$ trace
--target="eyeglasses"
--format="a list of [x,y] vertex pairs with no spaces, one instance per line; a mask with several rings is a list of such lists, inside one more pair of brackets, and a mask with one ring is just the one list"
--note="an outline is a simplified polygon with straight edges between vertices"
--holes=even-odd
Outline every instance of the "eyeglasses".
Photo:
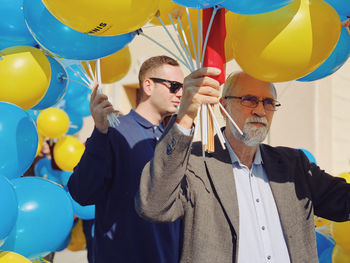
[[169,83],[170,85],[170,87],[167,86],[169,89],[171,93],[177,93],[177,91],[183,88],[183,84],[179,82],[175,81],[165,80],[167,79],[155,78],[149,78],[156,83]]
[[262,102],[265,110],[270,111],[276,111],[281,104],[277,101],[273,99],[269,98],[266,98],[261,100],[260,101],[258,97],[254,96],[246,95],[248,96],[239,96],[241,97],[233,96],[226,96],[223,98],[228,99],[237,99],[241,100],[240,103],[242,105],[251,108],[255,108],[258,106],[259,102]]

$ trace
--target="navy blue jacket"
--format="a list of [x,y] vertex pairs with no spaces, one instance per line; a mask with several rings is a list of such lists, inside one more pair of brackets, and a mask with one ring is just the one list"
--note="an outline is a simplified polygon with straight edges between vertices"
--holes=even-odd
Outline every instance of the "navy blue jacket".
[[146,163],[153,158],[156,142],[163,132],[163,126],[155,126],[132,110],[128,115],[119,117],[120,123],[116,128],[109,127],[107,134],[103,134],[95,128],[91,136],[86,143],[86,149],[81,159],[68,183],[69,192],[76,201],[82,205],[96,204],[94,251],[94,263],[114,263],[118,262],[127,263],[175,263],[179,262],[180,244],[180,222],[169,223],[150,223],[139,217],[134,208],[134,197],[138,189],[142,170]]

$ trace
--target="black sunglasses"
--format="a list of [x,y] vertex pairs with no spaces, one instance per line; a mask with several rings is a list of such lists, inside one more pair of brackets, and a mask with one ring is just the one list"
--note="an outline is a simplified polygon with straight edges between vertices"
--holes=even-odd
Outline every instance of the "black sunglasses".
[[169,89],[171,93],[177,93],[177,91],[183,88],[183,84],[179,82],[175,81],[172,81],[164,79],[159,78],[155,78],[151,77],[153,78],[149,78],[156,83],[169,83],[170,85],[170,87],[169,87],[166,85]]
[[272,111],[276,111],[279,106],[281,106],[281,104],[277,101],[271,98],[266,98],[261,100],[260,101],[258,97],[249,95],[245,95],[247,96],[239,96],[241,97],[233,96],[226,96],[223,98],[228,99],[239,99],[241,105],[251,108],[255,108],[258,106],[259,102],[262,102],[265,110]]

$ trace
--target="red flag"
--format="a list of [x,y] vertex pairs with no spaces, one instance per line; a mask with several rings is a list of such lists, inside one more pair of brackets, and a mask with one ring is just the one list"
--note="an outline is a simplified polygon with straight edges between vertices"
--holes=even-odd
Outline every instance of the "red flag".
[[[221,7],[217,12],[214,18],[212,26],[210,31],[208,40],[207,45],[204,56],[203,65],[205,67],[215,67],[221,69],[221,74],[216,78],[222,85],[225,81],[225,65],[226,61],[225,56],[225,46],[224,46],[226,34],[225,17],[225,9]],[[203,9],[203,23],[202,27],[203,37],[203,42],[205,39],[209,23],[213,12],[213,8],[209,8],[207,9]]]

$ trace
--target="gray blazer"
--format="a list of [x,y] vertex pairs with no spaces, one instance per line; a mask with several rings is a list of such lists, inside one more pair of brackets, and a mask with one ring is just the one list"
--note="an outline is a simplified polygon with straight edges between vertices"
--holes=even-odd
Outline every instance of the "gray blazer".
[[[173,118],[161,140],[156,147],[154,159],[146,165],[142,174],[139,193],[135,196],[135,207],[140,216],[151,221],[162,222],[171,222],[179,218],[183,219],[184,226],[183,249],[180,262],[187,263],[229,263],[236,262],[239,236],[245,233],[239,233],[239,221],[238,204],[232,165],[228,151],[223,149],[215,137],[215,153],[202,157],[201,143],[193,143],[191,148],[192,137],[183,135],[173,123]],[[344,221],[349,219],[350,204],[350,185],[346,184],[345,180],[333,177],[320,170],[317,166],[310,164],[307,158],[301,151],[283,147],[274,148],[266,145],[260,145],[265,170],[269,178],[271,187],[277,206],[292,263],[309,263],[318,262],[314,226],[314,213],[325,218],[337,221]]]

